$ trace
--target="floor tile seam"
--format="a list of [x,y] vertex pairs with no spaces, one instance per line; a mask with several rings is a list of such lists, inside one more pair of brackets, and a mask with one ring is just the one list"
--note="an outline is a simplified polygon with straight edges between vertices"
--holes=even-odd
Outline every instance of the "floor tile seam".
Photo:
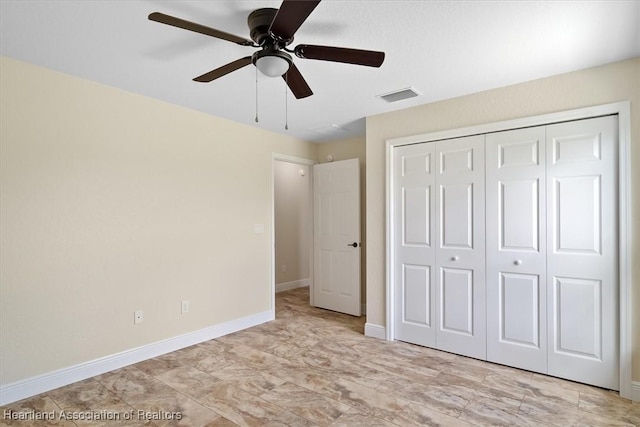
[[[157,380],[174,390],[175,394],[181,395],[181,396],[190,400],[205,408],[210,410],[221,417],[224,415],[214,409],[214,408],[209,406],[204,402],[198,399],[197,396],[187,394],[184,392],[163,381],[159,379]],[[223,382],[227,384],[231,384],[225,381],[215,377],[216,380]],[[128,405],[132,406],[132,403],[127,402]],[[212,375],[206,374],[210,376]]]
[[[471,394],[469,398],[466,397],[467,393],[463,396],[456,394],[460,397],[466,399],[470,403],[474,402],[479,404],[483,404],[486,402],[497,402],[494,407],[497,409],[503,410],[502,407],[506,408],[510,411],[518,410],[522,404],[522,400],[517,400],[510,396],[493,396],[489,393],[485,393],[479,390],[475,394],[473,389],[471,390]],[[511,401],[516,401],[517,405],[510,402]],[[497,406],[499,402],[501,406]]]
[[[359,369],[370,371],[374,371],[372,372],[367,372],[367,376],[376,375],[384,376],[388,376],[391,375],[381,370],[359,363],[354,363],[357,365]],[[373,389],[377,389],[384,384],[389,380],[383,379],[379,380],[371,380],[376,383],[376,385]]]
[[227,420],[236,426],[238,426],[240,425],[236,423],[220,412],[215,408],[204,404],[205,403],[199,403],[203,406],[217,415],[221,418],[223,418]]
[[[458,419],[461,414],[462,414],[462,410],[461,409],[459,414],[455,416],[441,411],[437,409],[432,407],[426,406],[422,404],[414,402],[412,402],[409,406],[405,407],[401,413],[408,409],[411,404],[419,407],[424,409],[428,411],[436,412],[439,414],[453,418]],[[466,405],[465,403],[465,409],[468,404],[469,403],[468,401]]]
[[[262,397],[270,392],[271,390],[262,394],[260,397],[263,400],[281,408],[285,411],[305,419],[310,422],[314,425],[319,425],[315,421],[302,415],[299,415],[289,409],[288,409],[280,404],[273,402]],[[328,396],[325,396],[312,390],[306,390],[310,392],[316,394],[325,399],[331,400],[336,403],[344,405],[348,407],[348,409],[341,413],[336,420],[346,413],[350,410],[355,408],[346,403],[336,400]],[[288,382],[291,384],[298,385],[293,383],[292,383]],[[335,421],[333,420],[330,425]]]
[[[215,379],[228,385],[243,391],[253,396],[253,397],[262,398],[263,393],[258,394],[252,390],[247,389],[243,388],[240,384],[229,381],[226,380],[219,377],[214,377]],[[281,381],[286,382],[285,380],[281,378],[276,378]],[[264,391],[267,392],[271,390],[269,390]],[[283,384],[276,386],[277,387],[281,385]]]
[[[317,345],[315,344],[317,343],[309,344],[305,343],[307,336],[303,335],[297,335],[299,336],[285,340],[278,341],[276,345],[272,345],[264,349],[272,351],[284,345],[292,346],[301,350],[307,350],[311,346]],[[275,353],[270,353],[273,354]]]
[[[96,380],[105,390],[108,393],[112,396],[116,398],[127,406],[132,410],[136,409],[131,403],[125,400],[114,392],[103,385]],[[50,398],[54,403],[59,408],[64,411],[71,407],[66,408],[62,406],[60,402],[55,399],[50,393],[54,391],[59,389],[56,389],[49,392],[44,393],[45,396]],[[63,388],[65,387],[60,387]]]
[[492,387],[486,384],[481,383],[482,389],[481,391],[485,391],[489,393],[496,392],[496,397],[500,397],[511,400],[518,401],[518,408],[521,406],[525,396],[525,394],[520,392],[512,395],[512,391],[508,391],[500,388]]
[[[487,425],[487,424],[481,421],[473,422],[476,420],[470,419],[464,419],[459,417],[465,414],[470,416],[470,418],[474,418],[474,414],[471,410],[466,412],[462,412],[458,418],[460,420],[476,426],[483,427]],[[567,427],[565,426],[559,426],[555,424],[549,422],[545,422],[534,418],[529,416],[521,415],[529,420],[535,420],[537,425],[543,426],[562,427]],[[511,413],[508,411],[502,411],[509,413],[519,420],[519,416],[517,414]],[[479,415],[483,419],[492,419],[492,417]],[[519,424],[513,424],[515,426]],[[494,425],[499,425],[497,424],[491,424]],[[500,410],[500,408],[495,408]]]
[[[318,394],[323,397],[330,399],[339,403],[344,404],[359,412],[363,413],[358,407],[351,404],[349,399],[337,399],[332,396],[336,394],[336,390],[322,385],[319,389],[311,389],[305,386],[305,384],[301,384],[297,382],[289,381],[291,383],[297,385],[306,389],[311,392]],[[384,394],[387,398],[389,398],[393,401],[400,399],[406,402],[403,406],[403,410],[410,402],[407,400],[392,396],[386,393],[379,392],[380,394]],[[353,382],[345,379],[343,380],[348,382],[357,387],[365,387]],[[338,382],[334,379],[332,379],[332,384],[336,384]],[[377,390],[372,389],[373,393]],[[367,400],[364,397],[363,400]]]
[[595,408],[601,409],[599,408],[605,409],[614,408],[620,412],[624,413],[629,412],[634,408],[630,406],[625,405],[624,407],[619,406],[617,403],[607,402],[607,406],[603,406],[602,404],[598,404],[586,402],[579,400],[578,409],[589,412],[592,412],[588,409],[592,408],[597,409]]
[[[324,386],[320,387],[321,392],[317,389],[313,389],[309,387],[306,383],[296,381],[286,380],[282,379],[287,383],[292,384],[299,387],[303,388],[309,392],[317,394],[324,398],[327,398],[336,402],[339,403],[345,404],[351,407],[352,406],[339,400],[334,398],[332,394],[332,390],[328,389]],[[332,383],[336,381],[332,379]]]
[[[137,371],[142,374],[146,378],[144,379],[152,382],[156,382],[175,390],[175,389],[167,384],[163,381],[156,377],[141,370],[134,365],[129,365],[129,366],[112,371],[108,372],[111,373],[125,369],[133,369]],[[103,386],[107,390],[123,401],[132,406],[132,402],[126,400],[124,394],[127,393],[120,394],[113,390],[104,383],[98,379],[102,375],[99,375],[91,378],[94,379]],[[154,395],[161,397],[165,397],[169,395],[163,393],[159,394],[154,391]]]
[[[403,397],[391,395],[385,392],[372,389],[371,391],[380,395],[384,395],[386,399],[402,407],[396,414],[399,414],[413,402]],[[395,412],[393,411],[389,411],[381,407],[370,407],[374,412],[376,409],[388,412]],[[344,403],[351,406],[347,401],[340,400],[339,403]],[[352,384],[359,386],[359,384],[346,380]],[[354,406],[354,409],[362,412],[359,408]],[[363,395],[362,400],[366,401],[366,399]],[[376,417],[382,419],[382,417]]]
[[[66,388],[77,383],[73,383],[66,386],[62,386],[48,391],[32,397],[33,398],[40,397],[45,398],[49,398],[58,408],[62,410],[67,410],[54,398],[53,393],[60,392]],[[116,397],[121,400],[119,397],[102,385],[102,384],[98,382],[101,386],[105,388],[105,390],[112,394]],[[3,410],[11,406],[11,404],[4,406],[0,406],[0,410]],[[97,382],[94,377],[86,379],[89,380],[93,380]],[[30,400],[28,398],[24,400]],[[20,403],[20,401],[14,403]],[[87,380],[82,380],[85,381]]]
[[363,416],[365,416],[367,415],[363,413],[355,408],[351,408],[351,409],[346,411],[340,416],[334,420],[329,424],[326,426],[324,427],[332,427],[336,425],[339,423],[341,418],[348,414],[351,415],[350,411],[355,411],[356,414],[359,414]]
[[[630,400],[622,398],[618,395],[612,396],[607,396],[601,395],[591,394],[587,392],[583,392],[579,392],[578,405],[583,401],[583,395],[588,396],[584,398],[587,399],[590,397],[598,399],[611,401],[615,402],[615,405],[623,405],[628,407],[625,409],[631,409],[633,406],[633,402]],[[604,390],[603,393],[607,393]]]
[[[253,345],[245,343],[234,345],[232,349],[230,349],[230,353],[246,362],[251,362],[251,359],[243,356],[239,350],[243,346],[255,351],[267,354],[271,357],[279,359],[278,362],[287,362],[288,360],[280,356],[275,355],[258,346]],[[231,352],[234,351],[236,352]]]
[[558,406],[563,407],[566,409],[571,409],[578,410],[579,408],[578,403],[574,403],[559,397],[548,396],[544,395],[538,396],[530,394],[525,393],[524,397],[522,401],[523,404],[529,400],[533,400],[539,403],[544,403]]
[[[487,389],[490,391],[495,391],[501,393],[510,394],[508,393],[513,393],[513,390],[506,390],[502,388],[494,387],[491,386],[483,383],[482,385]],[[520,397],[513,396],[509,396],[514,400],[518,400],[520,402],[520,406],[525,397],[525,393],[523,392],[519,392],[516,394]]]
[[[181,395],[186,398],[206,408],[207,409],[211,410],[211,408],[207,408],[206,406],[192,398],[192,397],[185,394],[165,383],[166,385],[174,390],[174,394],[163,396],[161,397],[169,397],[173,398],[176,394]],[[137,411],[141,409],[135,404],[131,402],[127,401],[122,398],[120,398],[123,402],[133,410]],[[157,424],[154,420],[150,420],[151,424],[157,426],[162,426],[165,424]],[[221,416],[218,412],[213,411],[216,415]]]
[[[596,416],[607,418],[617,417],[621,417],[630,414],[630,409],[626,409],[622,411],[618,414],[598,412],[595,408],[587,408],[577,407],[578,411]],[[603,408],[601,409],[605,409],[607,408]],[[600,408],[602,407],[597,407]]]
[[[295,416],[300,417],[299,415],[295,414],[288,409],[282,406],[266,400],[261,397],[254,394],[243,389],[239,389],[251,395],[255,398],[261,401],[267,406],[271,406],[281,410],[277,413],[287,413]],[[236,423],[231,420],[227,417],[217,408],[203,401],[201,401],[194,397],[188,396],[192,400],[197,403],[218,415],[219,416],[228,420],[237,425]],[[233,403],[227,403],[231,408],[241,414],[245,412]],[[233,387],[239,388],[233,384],[223,380],[220,380]]]
[[[412,381],[417,384],[418,384],[425,386],[431,385],[429,384],[431,383],[427,382],[416,381],[416,377],[415,375],[407,374],[397,374],[393,375],[396,377],[400,377],[405,380]],[[379,383],[378,387],[383,386],[387,383],[383,381]],[[387,372],[378,370],[379,373],[389,375]],[[423,378],[428,379],[433,379],[437,377],[438,376],[430,377],[426,377],[426,376]]]
[[[391,421],[387,419],[372,413],[366,414],[368,413],[364,413],[365,416],[369,416],[383,421],[388,423],[397,425],[401,427],[406,427],[406,425],[400,424],[398,424],[394,422],[400,415],[404,410],[406,408],[405,406],[402,410],[397,413],[395,417]],[[361,412],[362,414],[362,411],[358,411]]]
[[[366,360],[359,360],[358,363],[362,364],[366,363],[365,367],[366,366],[370,367],[375,369],[375,366],[382,366],[388,369],[394,368],[398,368],[403,371],[408,370],[419,371],[419,369],[414,369],[414,367],[405,363],[399,363],[392,360],[385,359],[383,360],[370,358]],[[442,371],[424,366],[419,365],[422,368],[424,368],[434,372],[438,372],[438,375],[433,375],[433,377],[437,377]],[[412,374],[409,371],[404,376]],[[429,374],[425,376],[430,376]]]
[[[507,408],[503,408],[495,407],[494,409],[505,412],[518,418],[522,417],[528,419],[535,420],[541,425],[550,425],[554,426],[565,427],[566,426],[561,426],[548,421],[545,421],[538,418],[525,413],[520,410],[522,403],[520,403],[517,408],[515,406],[513,409]],[[475,402],[477,401],[471,401],[468,403]],[[467,409],[466,407],[465,405],[465,409]],[[481,403],[483,402],[478,402]]]
[[[154,376],[153,378],[174,390],[175,392],[184,396],[202,405],[202,403],[198,401],[191,395],[187,394],[179,389],[173,386],[162,379]],[[232,384],[214,375],[204,371],[196,367],[189,365],[184,365],[196,370],[201,373],[217,381],[226,383],[231,385]],[[165,372],[169,372],[173,370],[179,369],[181,367],[177,367]]]
[[[448,396],[453,396],[464,401],[464,406],[459,406],[455,404],[450,405],[457,411],[462,411],[472,400],[453,392],[447,391],[443,394],[445,394]],[[426,406],[422,402],[415,400],[411,400],[413,403],[418,404],[422,406]],[[442,401],[435,399],[436,401],[441,402],[443,402]],[[459,413],[458,416],[453,417],[455,418],[459,417]],[[431,409],[438,410],[434,408],[433,408]],[[410,398],[406,398],[409,399],[410,401]]]
[[[356,358],[349,357],[345,355],[337,355],[334,353],[325,351],[323,348],[314,348],[317,346],[315,345],[307,349],[307,350],[317,353],[313,355],[319,356],[332,361],[335,360],[339,361],[341,363],[347,363],[345,362],[356,364],[358,363],[358,359]],[[306,364],[310,367],[311,365]],[[308,356],[313,356],[312,354]]]
[[[566,386],[562,384],[547,383],[541,382],[532,378],[532,383],[531,381],[528,385],[531,389],[535,389],[545,391],[553,392],[557,393],[561,392],[570,393],[577,393],[579,397],[579,394],[584,393],[576,388],[580,387]],[[552,377],[546,377],[546,379],[556,379],[558,378]],[[568,380],[560,380],[562,381],[571,382]],[[535,373],[533,374],[542,375]]]
[[566,427],[566,424],[562,423],[555,423],[553,420],[556,414],[549,413],[546,417],[534,416],[527,413],[520,407],[518,410],[518,414],[528,419],[538,421],[542,425],[549,425],[555,427]]

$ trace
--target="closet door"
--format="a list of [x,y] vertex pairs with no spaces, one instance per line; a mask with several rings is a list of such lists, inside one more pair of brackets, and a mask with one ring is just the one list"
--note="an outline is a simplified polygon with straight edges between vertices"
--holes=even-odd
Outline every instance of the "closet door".
[[545,141],[545,126],[494,133],[486,135],[486,190],[487,216],[486,220],[487,294],[487,360],[494,362],[543,373],[547,372],[546,265]]
[[425,143],[394,148],[393,182],[394,238],[394,265],[395,335],[396,339],[435,348],[435,316],[434,312],[435,280],[435,245],[434,241],[435,219],[434,213],[435,207],[435,144]]
[[548,320],[549,374],[610,389],[619,389],[618,292],[617,255],[617,116],[599,118],[551,125],[547,127],[548,250],[547,254]]
[[437,225],[436,247],[436,342],[439,349],[481,359],[486,359],[485,249],[484,135],[440,141],[436,143],[436,176],[437,192],[435,221]]

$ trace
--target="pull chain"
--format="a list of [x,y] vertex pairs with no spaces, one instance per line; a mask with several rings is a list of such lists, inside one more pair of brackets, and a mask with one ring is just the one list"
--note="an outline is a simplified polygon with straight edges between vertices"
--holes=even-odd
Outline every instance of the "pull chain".
[[288,130],[288,71],[285,75],[285,83],[286,81],[285,88],[285,130]]
[[256,113],[255,118],[255,122],[257,123],[259,122],[258,115],[258,71],[257,66],[255,67],[256,71],[256,75],[255,84],[256,82],[255,91],[256,94],[255,99],[256,100],[255,109]]

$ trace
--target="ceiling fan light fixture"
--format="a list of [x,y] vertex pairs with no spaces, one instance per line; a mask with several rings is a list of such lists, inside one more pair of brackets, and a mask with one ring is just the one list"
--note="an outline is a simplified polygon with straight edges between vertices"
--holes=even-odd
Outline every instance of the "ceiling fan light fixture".
[[286,73],[290,66],[290,62],[283,57],[274,55],[272,56],[264,56],[257,58],[255,65],[261,73],[267,76],[272,77],[279,77]]

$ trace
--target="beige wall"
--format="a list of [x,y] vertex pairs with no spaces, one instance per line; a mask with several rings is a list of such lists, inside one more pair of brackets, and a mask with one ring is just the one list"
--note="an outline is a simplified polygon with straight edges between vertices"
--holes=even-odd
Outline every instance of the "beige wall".
[[[256,129],[169,104],[12,60],[4,57],[0,61],[0,176],[0,381],[3,385],[270,309],[271,299],[271,152],[316,159],[316,146],[303,141]],[[133,326],[133,312],[144,309],[144,323]],[[190,300],[191,312],[181,316],[180,300]],[[265,234],[254,234],[254,224],[265,224]]]
[[367,249],[366,240],[366,141],[364,137],[355,137],[318,144],[317,151],[317,159],[318,163],[327,163],[329,154],[333,157],[333,161],[345,160],[355,158],[359,159],[360,170],[361,228],[361,294],[362,302],[365,303],[366,299],[366,253]]
[[[310,279],[310,247],[313,229],[311,206],[312,190],[310,186],[310,166],[282,161],[276,161],[274,167],[274,200],[275,222],[275,278],[276,284],[288,283],[301,280]],[[303,170],[304,176],[299,172]]]
[[631,100],[631,138],[632,248],[631,260],[634,280],[632,284],[634,315],[633,328],[634,346],[633,379],[640,382],[640,262],[632,262],[640,258],[640,57],[636,59],[533,81],[371,117],[367,118],[366,154],[367,178],[367,319],[369,323],[385,326],[385,143],[387,139],[495,122],[627,100]]

